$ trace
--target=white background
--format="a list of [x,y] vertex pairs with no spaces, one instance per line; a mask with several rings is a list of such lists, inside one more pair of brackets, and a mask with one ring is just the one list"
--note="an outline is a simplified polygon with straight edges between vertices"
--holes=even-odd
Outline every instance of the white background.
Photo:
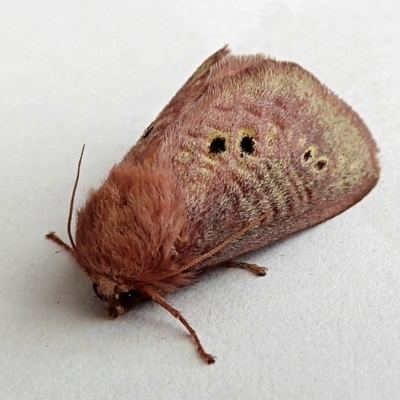
[[[0,7],[0,300],[0,399],[318,399],[400,399],[400,76],[400,3],[394,0],[364,1],[226,1],[142,0],[138,1],[48,0],[24,1],[2,0]],[[369,126],[380,148],[381,177],[377,187],[360,203],[334,219],[245,258],[270,268],[266,278],[257,278],[241,270],[219,270],[204,277],[199,283],[167,297],[195,327],[207,350],[219,357],[212,367],[202,364],[184,328],[157,304],[144,304],[116,321],[108,319],[103,305],[93,294],[89,280],[70,257],[43,237],[51,229],[66,238],[66,216],[81,145],[87,143],[77,201],[81,203],[89,187],[98,185],[111,166],[119,160],[184,81],[205,58],[226,43],[236,54],[263,52],[277,58],[295,61],[309,70],[355,108]]]

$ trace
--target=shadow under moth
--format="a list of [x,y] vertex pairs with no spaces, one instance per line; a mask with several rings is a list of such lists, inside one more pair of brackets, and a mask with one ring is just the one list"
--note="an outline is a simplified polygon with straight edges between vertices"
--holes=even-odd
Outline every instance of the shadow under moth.
[[238,256],[264,246],[333,217],[360,201],[377,183],[379,172],[376,145],[368,129],[356,113],[311,74],[295,63],[277,61],[260,54],[244,56],[233,55],[224,47],[206,59],[177,93],[121,161],[113,167],[99,188],[91,190],[83,206],[77,211],[75,239],[71,232],[71,219],[83,148],[71,201],[68,223],[69,246],[52,232],[46,236],[69,251],[92,281],[95,294],[107,304],[110,316],[117,317],[144,300],[153,300],[179,319],[189,332],[202,359],[209,363],[215,362],[215,357],[205,351],[195,331],[184,317],[164,299],[164,295],[194,282],[201,272],[216,267],[239,267],[260,276],[266,274],[266,269],[255,265],[234,261]]

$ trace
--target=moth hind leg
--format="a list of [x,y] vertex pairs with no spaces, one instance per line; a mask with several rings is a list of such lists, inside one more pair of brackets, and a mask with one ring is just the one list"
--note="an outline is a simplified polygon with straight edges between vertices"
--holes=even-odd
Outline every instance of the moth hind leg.
[[75,253],[72,247],[70,246],[57,236],[55,232],[52,231],[45,235],[46,239],[48,239],[52,241],[74,256],[75,256]]
[[257,276],[265,276],[268,270],[266,267],[261,267],[255,264],[248,263],[235,261],[229,261],[223,264],[225,267],[234,268],[238,268],[246,270],[256,275]]

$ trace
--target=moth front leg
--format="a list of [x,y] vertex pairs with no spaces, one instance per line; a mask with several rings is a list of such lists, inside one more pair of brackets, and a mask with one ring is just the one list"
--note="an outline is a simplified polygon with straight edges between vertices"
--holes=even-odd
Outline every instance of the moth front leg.
[[254,264],[247,263],[243,262],[231,261],[229,261],[221,265],[226,267],[235,268],[239,268],[247,270],[254,274],[258,276],[265,276],[268,270],[266,267],[261,267]]
[[52,241],[74,256],[75,258],[75,252],[73,248],[66,243],[56,235],[56,233],[52,231],[45,235],[45,238],[50,240]]

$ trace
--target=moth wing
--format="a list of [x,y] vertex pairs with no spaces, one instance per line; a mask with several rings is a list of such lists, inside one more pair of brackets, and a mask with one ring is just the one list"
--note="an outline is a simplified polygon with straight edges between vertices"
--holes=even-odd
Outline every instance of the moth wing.
[[[225,47],[208,58],[196,71],[149,127],[139,141],[125,157],[124,162],[139,163],[148,158],[168,157],[183,196],[187,218],[187,233],[183,232],[179,241],[174,247],[179,265],[179,254],[185,254],[185,264],[193,265],[192,261],[201,260],[197,268],[218,264],[271,243],[284,237],[333,217],[360,201],[375,185],[379,176],[376,145],[368,129],[356,113],[311,74],[296,64],[276,61],[262,55],[246,56],[235,56]],[[201,257],[206,253],[213,254],[205,260]]]
[[[176,133],[181,118],[188,110],[195,110],[199,101],[205,96],[210,95],[209,91],[217,84],[225,79],[229,76],[235,77],[249,67],[253,67],[260,64],[265,60],[265,56],[261,54],[239,58],[231,54],[228,46],[225,46],[207,58],[196,70],[159,114],[153,122],[146,128],[138,142],[126,155],[124,160],[134,164],[153,154],[159,147],[162,141],[168,136]],[[229,70],[220,66],[224,59],[229,59]]]
[[[206,74],[201,75],[203,94],[183,107],[174,122],[165,128],[164,145],[167,153],[172,154],[175,173],[184,193],[189,225],[196,228],[189,242],[194,256],[206,253],[219,246],[242,230],[246,232],[240,237],[232,241],[214,255],[203,262],[203,266],[217,264],[263,246],[337,215],[361,200],[375,185],[379,176],[376,145],[367,127],[354,111],[308,72],[296,64],[276,61],[259,55],[245,57],[228,55],[209,66]],[[254,227],[246,231],[246,227],[264,215],[264,219]],[[191,92],[190,85],[185,90]]]

